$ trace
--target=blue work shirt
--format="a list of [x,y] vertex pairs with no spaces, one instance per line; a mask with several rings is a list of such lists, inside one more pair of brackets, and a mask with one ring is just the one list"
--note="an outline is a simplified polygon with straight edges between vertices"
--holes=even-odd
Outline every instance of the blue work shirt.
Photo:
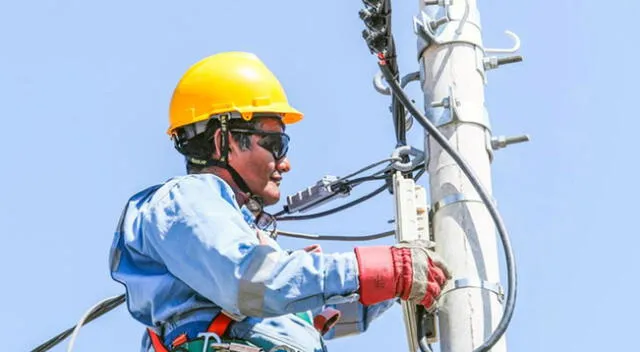
[[[284,251],[273,239],[263,236],[259,239],[252,214],[245,208],[240,207],[230,186],[217,176],[210,174],[197,174],[172,178],[165,183],[148,188],[130,198],[118,224],[110,254],[110,268],[113,279],[125,285],[128,310],[135,319],[163,335],[166,345],[180,333],[187,332],[190,338],[205,330],[210,321],[222,310],[245,318],[232,324],[228,332],[229,337],[246,340],[268,350],[275,345],[286,345],[300,351],[325,351],[321,335],[313,327],[294,313],[308,311],[316,312],[323,307],[331,306],[343,312],[340,321],[324,338],[332,338],[365,331],[372,320],[391,306],[394,301],[387,301],[366,308],[358,302],[358,268],[354,253],[315,253],[302,250]],[[145,333],[142,343],[142,351],[153,350]]]

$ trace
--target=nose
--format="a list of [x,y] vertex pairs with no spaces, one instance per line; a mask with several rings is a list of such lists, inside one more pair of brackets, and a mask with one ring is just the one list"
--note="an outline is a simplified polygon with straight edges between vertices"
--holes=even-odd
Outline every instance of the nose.
[[291,169],[291,165],[288,158],[286,157],[285,157],[278,161],[276,166],[278,171],[281,173],[285,173],[290,171]]

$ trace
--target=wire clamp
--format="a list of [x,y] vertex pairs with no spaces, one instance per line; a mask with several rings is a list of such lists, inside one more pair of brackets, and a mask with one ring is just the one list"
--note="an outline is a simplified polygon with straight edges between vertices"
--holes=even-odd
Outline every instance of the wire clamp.
[[391,157],[400,159],[404,156],[413,156],[414,158],[406,162],[398,160],[391,164],[391,167],[399,171],[404,172],[408,172],[414,169],[420,165],[425,159],[425,153],[418,149],[408,145],[404,145],[397,148],[392,153]]

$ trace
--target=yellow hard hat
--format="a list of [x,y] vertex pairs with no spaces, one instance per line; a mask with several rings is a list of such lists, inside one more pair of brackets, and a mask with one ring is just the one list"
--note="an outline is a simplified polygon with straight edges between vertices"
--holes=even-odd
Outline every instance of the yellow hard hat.
[[281,116],[283,123],[288,124],[294,123],[302,119],[303,114],[289,105],[285,92],[277,78],[255,54],[242,52],[226,52],[213,55],[203,59],[195,64],[186,72],[177,85],[174,91],[170,106],[168,135],[174,135],[176,128],[207,120],[213,115],[229,112],[237,112],[244,120],[251,120],[254,113],[273,113]]

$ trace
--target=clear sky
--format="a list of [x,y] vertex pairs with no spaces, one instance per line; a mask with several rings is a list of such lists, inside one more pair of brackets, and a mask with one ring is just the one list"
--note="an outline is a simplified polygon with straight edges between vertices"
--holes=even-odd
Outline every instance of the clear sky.
[[[314,183],[325,174],[343,175],[390,155],[395,143],[388,111],[389,98],[374,91],[370,82],[378,66],[361,37],[360,1],[133,1],[26,0],[0,2],[0,118],[2,122],[0,229],[2,244],[0,259],[0,341],[2,351],[27,351],[71,325],[95,302],[124,290],[108,276],[107,253],[122,206],[132,193],[183,172],[183,163],[165,134],[169,99],[179,77],[194,62],[216,52],[234,50],[251,51],[259,55],[283,82],[292,104],[306,114],[304,121],[290,128],[292,172],[284,178],[283,193],[288,195]],[[637,248],[640,243],[637,224],[638,121],[635,110],[638,75],[634,40],[638,2],[623,0],[610,5],[593,1],[516,1],[479,0],[486,47],[506,47],[512,44],[502,31],[509,29],[520,35],[525,62],[490,71],[485,100],[496,135],[529,133],[533,141],[498,151],[493,164],[494,193],[511,234],[519,269],[520,287],[515,316],[507,334],[510,351],[634,351],[638,324]],[[393,217],[392,197],[385,193],[357,208],[314,221],[281,224],[282,229],[324,234],[367,234],[392,228],[386,221]],[[75,351],[137,351],[143,328],[121,307],[82,329]],[[374,324],[365,335],[328,342],[331,351],[403,351],[406,345],[400,310],[398,306]],[[394,29],[402,74],[417,70],[415,38],[411,21],[417,10],[417,1],[393,1]],[[321,243],[326,251],[350,251],[353,243]],[[422,133],[415,127],[410,134],[411,144],[422,147]],[[282,246],[296,248],[311,242],[282,238]],[[419,104],[422,100],[416,85],[409,90]],[[373,185],[354,190],[357,195],[378,186]],[[64,343],[53,351],[67,350]],[[389,238],[374,243],[392,243]]]

